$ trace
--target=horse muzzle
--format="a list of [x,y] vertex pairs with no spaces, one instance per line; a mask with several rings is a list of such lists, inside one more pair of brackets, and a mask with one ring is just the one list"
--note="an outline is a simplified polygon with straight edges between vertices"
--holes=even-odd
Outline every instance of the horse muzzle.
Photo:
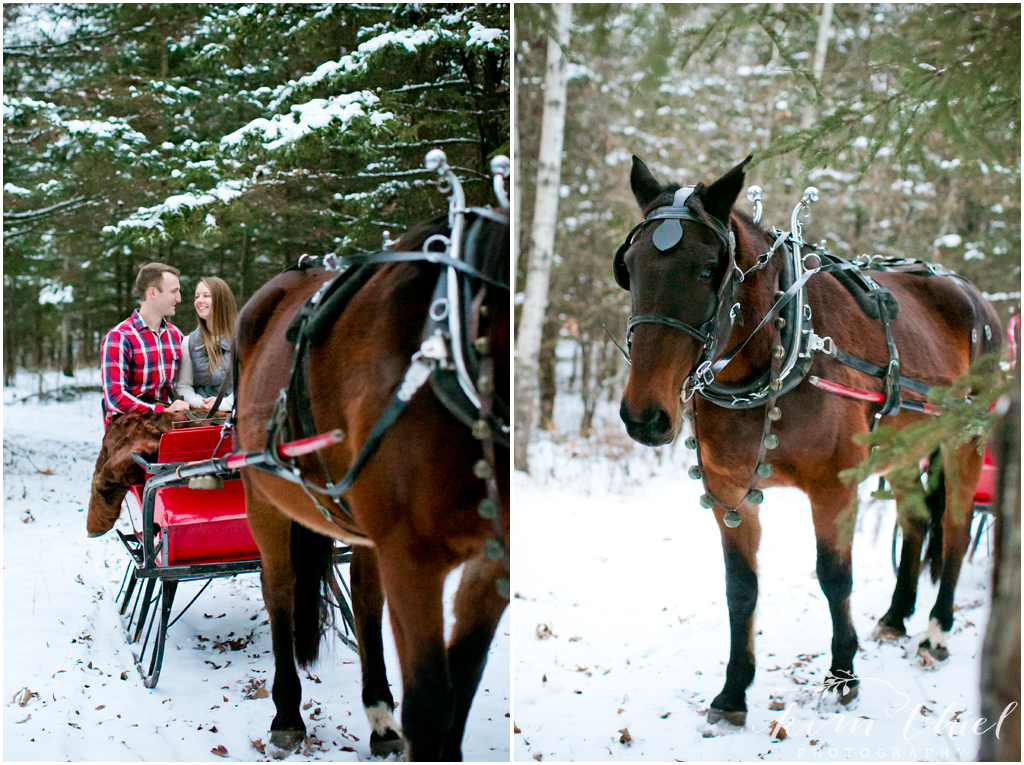
[[626,427],[627,432],[632,439],[646,446],[657,447],[671,442],[675,434],[674,420],[671,414],[662,407],[656,404],[649,405],[634,415],[624,399],[620,407],[620,416]]

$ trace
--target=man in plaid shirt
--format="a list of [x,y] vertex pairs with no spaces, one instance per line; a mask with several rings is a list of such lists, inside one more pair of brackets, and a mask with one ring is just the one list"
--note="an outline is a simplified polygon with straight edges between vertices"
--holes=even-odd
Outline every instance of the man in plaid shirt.
[[142,267],[136,279],[135,288],[140,297],[140,307],[129,317],[109,331],[103,341],[101,355],[103,386],[103,407],[105,422],[115,415],[133,412],[174,412],[187,410],[189,406],[184,400],[175,400],[166,408],[156,401],[170,401],[174,395],[174,389],[179,367],[183,333],[164,318],[175,314],[175,306],[181,301],[178,269],[161,263],[151,263]]

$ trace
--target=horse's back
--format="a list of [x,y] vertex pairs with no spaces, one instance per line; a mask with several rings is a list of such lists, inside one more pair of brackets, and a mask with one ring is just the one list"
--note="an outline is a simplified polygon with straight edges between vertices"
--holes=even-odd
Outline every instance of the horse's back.
[[[902,374],[930,385],[948,385],[967,369],[973,357],[979,353],[997,350],[1000,346],[1001,331],[999,320],[994,310],[972,283],[957,276],[870,271],[869,276],[892,294],[900,306],[896,315],[889,323],[899,356]],[[828,332],[842,350],[882,366],[888,363],[889,353],[881,320],[867,316],[834,278],[821,292],[814,318],[815,325],[823,321]],[[975,329],[979,334],[972,340]],[[987,336],[984,329],[990,328]]]

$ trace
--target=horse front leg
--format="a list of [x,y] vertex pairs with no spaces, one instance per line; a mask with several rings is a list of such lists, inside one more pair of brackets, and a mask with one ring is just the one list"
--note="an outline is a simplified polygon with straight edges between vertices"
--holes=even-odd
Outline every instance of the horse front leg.
[[470,708],[485,667],[488,653],[496,628],[509,602],[497,593],[496,580],[505,574],[503,563],[480,556],[466,563],[454,603],[456,622],[448,647],[448,659],[455,699],[454,720],[445,742],[442,759],[448,761],[462,761],[461,745]]
[[833,625],[832,658],[829,674],[838,681],[831,688],[839,693],[840,704],[849,704],[857,695],[859,682],[854,675],[853,660],[858,647],[857,637],[850,614],[850,598],[852,591],[852,533],[844,533],[838,521],[855,496],[856,487],[849,487],[837,482],[824,487],[818,487],[810,496],[817,546],[816,572],[819,584],[828,602]]
[[288,756],[305,741],[306,729],[300,713],[301,686],[296,667],[294,647],[294,606],[296,575],[291,556],[291,520],[282,514],[271,504],[261,498],[247,486],[247,515],[252,533],[261,553],[261,582],[264,601],[269,615],[275,668],[272,692],[276,713],[271,725],[269,740],[271,754],[278,759]]
[[384,598],[380,582],[375,550],[362,546],[353,546],[350,564],[351,590],[362,677],[362,702],[371,728],[370,749],[372,756],[385,757],[402,750],[403,741],[400,728],[393,714],[395,706],[387,677],[383,651],[382,630],[382,617]]
[[742,522],[735,528],[728,528],[723,521],[725,511],[716,504],[714,513],[720,529],[725,564],[726,588],[731,635],[729,660],[724,688],[713,701],[707,715],[708,723],[714,723],[722,720],[740,727],[745,724],[747,711],[745,692],[753,680],[755,669],[753,644],[754,630],[754,616],[758,594],[758,586],[756,556],[761,534],[761,528],[757,510],[744,504],[741,508]]
[[948,656],[948,636],[953,624],[954,595],[962,564],[970,539],[970,528],[973,511],[973,498],[984,458],[977,451],[977,444],[972,442],[951,450],[943,449],[947,507],[942,519],[942,571],[939,592],[930,614],[928,630],[918,649],[919,653],[927,653],[933,658],[944,661]]
[[406,744],[407,758],[411,761],[441,761],[444,744],[454,719],[455,703],[445,647],[442,598],[444,581],[451,567],[438,561],[441,556],[432,555],[422,550],[422,543],[396,544],[390,539],[388,548],[378,547],[377,558],[381,581],[388,601],[390,617],[401,667],[403,690],[401,722]]

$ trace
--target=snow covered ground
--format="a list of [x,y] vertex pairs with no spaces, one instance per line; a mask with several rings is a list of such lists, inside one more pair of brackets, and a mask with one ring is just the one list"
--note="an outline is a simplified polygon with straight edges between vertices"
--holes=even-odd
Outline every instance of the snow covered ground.
[[[711,514],[699,508],[700,483],[685,476],[693,454],[680,446],[650,451],[628,441],[610,405],[599,432],[587,440],[546,439],[531,446],[531,475],[517,472],[514,478],[515,525],[513,607],[515,760],[569,761],[917,761],[975,760],[979,739],[972,729],[978,720],[980,652],[989,609],[990,559],[985,536],[973,563],[965,563],[956,596],[956,621],[949,641],[951,657],[936,668],[925,668],[915,654],[938,590],[925,575],[921,581],[916,614],[906,623],[910,636],[896,644],[871,641],[874,625],[888,606],[895,580],[890,561],[895,509],[893,503],[862,504],[854,545],[853,618],[861,643],[854,665],[862,679],[859,697],[847,709],[823,699],[819,689],[830,660],[831,624],[826,600],[815,579],[815,546],[808,501],[796,490],[776,489],[766,492],[759,562],[760,595],[756,617],[757,676],[747,694],[749,713],[745,730],[706,738],[705,712],[723,683],[730,642],[719,531]],[[779,721],[789,736],[777,741],[769,727]],[[578,417],[557,415],[555,421],[578,422]]]
[[[169,632],[167,652],[158,686],[150,691],[143,684],[119,620],[115,600],[128,559],[114,533],[92,541],[85,536],[85,517],[90,481],[102,434],[98,392],[64,403],[20,400],[38,390],[38,377],[23,376],[16,387],[4,389],[3,633],[4,757],[5,761],[166,761],[267,760],[257,749],[265,744],[274,709],[272,700],[258,691],[271,685],[273,668],[269,632],[257,574],[216,580]],[[360,702],[358,656],[336,641],[302,687],[307,730],[323,743],[289,760],[356,761],[369,759],[369,730]],[[508,761],[510,749],[510,679],[509,614],[501,623],[470,718],[463,752],[468,761]],[[400,698],[400,676],[390,631],[385,635],[386,657],[396,698]],[[199,590],[199,582],[180,585],[174,613]],[[97,371],[81,373],[75,384],[99,384]],[[57,387],[57,376],[44,380],[46,390]],[[449,580],[449,603],[457,581]]]

